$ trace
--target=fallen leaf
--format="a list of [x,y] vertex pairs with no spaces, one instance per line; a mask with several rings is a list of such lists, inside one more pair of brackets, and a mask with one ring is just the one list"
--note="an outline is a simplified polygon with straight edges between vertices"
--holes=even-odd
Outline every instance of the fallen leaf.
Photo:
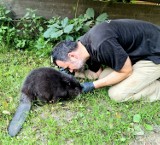
[[121,113],[117,112],[116,113],[115,117],[119,119],[123,117],[122,116]]

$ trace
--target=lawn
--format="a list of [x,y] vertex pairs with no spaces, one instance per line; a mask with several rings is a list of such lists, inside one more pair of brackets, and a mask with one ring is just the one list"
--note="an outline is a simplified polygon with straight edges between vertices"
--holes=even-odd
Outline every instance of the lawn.
[[50,56],[36,51],[27,51],[13,50],[7,51],[3,48],[0,48],[0,120],[0,145],[32,145],[36,144],[41,145],[47,144],[48,145],[72,145],[70,144],[79,145],[115,145],[128,144],[137,136],[144,136],[144,135],[154,131],[156,127],[160,126],[160,107],[159,102],[147,103],[141,101],[135,102],[117,103],[109,99],[107,92],[107,88],[97,90],[92,93],[84,94],[78,96],[73,100],[51,104],[47,104],[43,106],[33,106],[32,110],[29,115],[26,122],[25,122],[21,131],[17,136],[13,138],[8,135],[7,129],[8,125],[14,114],[19,102],[19,94],[22,83],[25,77],[29,72],[31,70],[38,67],[46,66],[50,66]]

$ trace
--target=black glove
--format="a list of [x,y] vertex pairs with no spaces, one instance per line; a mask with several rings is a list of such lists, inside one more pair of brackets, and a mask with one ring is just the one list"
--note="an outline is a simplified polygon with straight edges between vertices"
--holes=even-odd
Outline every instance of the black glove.
[[95,88],[93,82],[85,82],[81,84],[82,88],[82,92],[87,93],[93,91]]
[[59,70],[61,72],[65,74],[72,75],[73,77],[75,73],[73,71],[72,73],[67,69],[65,69],[61,67]]

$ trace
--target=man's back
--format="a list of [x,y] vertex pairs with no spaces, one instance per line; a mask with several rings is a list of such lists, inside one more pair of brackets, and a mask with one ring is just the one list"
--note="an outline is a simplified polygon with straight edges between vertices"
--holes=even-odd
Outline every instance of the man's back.
[[[90,29],[90,31],[83,36],[80,40],[86,47],[90,54],[95,56],[96,57],[97,53],[99,56],[100,54],[99,59],[97,57],[97,61],[108,64],[112,64],[110,63],[117,60],[110,60],[114,58],[112,58],[108,60],[109,57],[113,57],[119,59],[123,57],[123,54],[126,59],[126,55],[122,52],[121,54],[121,50],[125,51],[130,58],[133,64],[138,61],[141,60],[150,60],[156,63],[160,63],[160,31],[159,27],[151,23],[143,21],[138,20],[126,19],[116,19],[118,20],[113,20],[107,21],[97,25]],[[118,52],[122,55],[118,57]],[[114,64],[112,68],[115,68]],[[110,53],[110,56],[107,54]]]

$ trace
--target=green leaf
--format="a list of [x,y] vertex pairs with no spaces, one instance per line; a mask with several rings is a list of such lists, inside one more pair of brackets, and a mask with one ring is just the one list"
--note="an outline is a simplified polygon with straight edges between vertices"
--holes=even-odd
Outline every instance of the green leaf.
[[73,30],[73,26],[75,25],[71,24],[69,25],[67,25],[64,29],[64,33],[68,33],[67,34],[71,32]]
[[41,33],[43,31],[43,27],[39,27],[38,29]]
[[79,27],[78,25],[75,29],[77,33],[82,27],[82,25],[81,25]]
[[67,35],[65,39],[65,40],[69,40],[73,41],[75,39],[72,37],[73,36]]
[[27,12],[24,17],[25,18],[29,16],[30,14],[31,13]]
[[49,27],[61,28],[63,27],[61,26],[60,26],[56,23],[52,25]]
[[89,20],[91,21],[88,21],[84,24],[89,27],[93,24],[93,20]]
[[90,27],[86,25],[83,26],[83,31],[86,32],[90,29]]
[[33,13],[32,18],[35,18],[37,16],[34,14]]
[[61,24],[63,28],[66,27],[67,23],[68,25],[68,17],[64,18],[61,22]]
[[120,140],[121,142],[125,142],[126,140],[125,136],[124,138],[123,136]]
[[151,131],[153,130],[153,127],[151,125],[147,124],[144,125],[144,126],[146,130]]
[[96,21],[101,22],[105,21],[108,17],[109,16],[105,13],[103,13],[97,17],[96,20]]
[[90,18],[94,18],[94,9],[92,8],[88,8],[86,11],[86,17],[90,19]]
[[140,114],[135,114],[133,117],[133,122],[139,123],[141,119],[141,118]]
[[43,35],[45,38],[50,38],[52,34],[53,34],[58,30],[56,28],[52,27],[51,27],[45,31]]
[[51,38],[57,38],[63,34],[63,31],[61,30],[58,31],[51,34]]
[[10,13],[11,11],[10,10],[6,10],[5,13],[6,14]]

